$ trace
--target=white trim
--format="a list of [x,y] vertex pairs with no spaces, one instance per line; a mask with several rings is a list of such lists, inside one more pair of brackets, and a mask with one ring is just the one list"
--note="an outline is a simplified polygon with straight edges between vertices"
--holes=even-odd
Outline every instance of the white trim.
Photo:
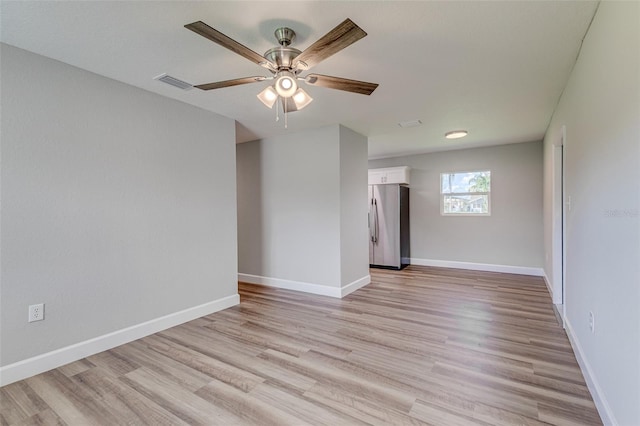
[[613,412],[607,401],[603,391],[600,387],[595,375],[592,370],[590,364],[585,356],[579,341],[576,336],[569,320],[565,316],[565,330],[575,354],[578,363],[585,379],[588,388],[591,394],[603,424],[615,426],[618,425]]
[[543,268],[543,276],[542,276],[551,298],[554,310],[561,321],[563,329],[567,326],[565,324],[564,305],[562,304],[555,303],[553,295],[553,288],[549,280],[545,270]]
[[331,287],[326,285],[322,285],[276,278],[266,277],[242,273],[238,273],[238,281],[239,281],[251,284],[255,284],[303,292],[339,298],[341,297],[341,289],[338,287]]
[[543,274],[542,276],[547,287],[549,293],[553,301],[553,288],[551,284],[548,279],[547,275],[546,274],[546,270],[545,272],[543,268]]
[[426,259],[411,258],[411,264],[415,265],[462,269],[506,273],[544,277],[544,273],[543,268],[503,265],[477,263],[453,261]]
[[241,273],[238,273],[238,281],[247,283],[279,288],[338,298],[341,298],[362,287],[370,283],[370,275],[363,277],[348,284],[343,287],[333,287],[329,286],[303,282],[274,278]]
[[367,275],[351,283],[346,285],[341,288],[341,298],[346,296],[351,293],[367,285],[371,282],[371,275]]
[[563,274],[564,254],[563,250],[564,246],[564,210],[563,187],[564,178],[563,175],[563,148],[565,131],[565,127],[563,126],[559,144],[554,139],[554,147],[552,148],[551,187],[551,239],[550,256],[552,272],[550,277],[552,281],[550,283],[555,290],[553,293],[553,303],[558,305],[564,303],[563,284],[564,275]]
[[240,303],[240,299],[238,293],[226,297],[189,308],[132,326],[65,347],[11,364],[0,368],[0,387],[41,373],[118,346],[195,319],[207,315],[229,308]]

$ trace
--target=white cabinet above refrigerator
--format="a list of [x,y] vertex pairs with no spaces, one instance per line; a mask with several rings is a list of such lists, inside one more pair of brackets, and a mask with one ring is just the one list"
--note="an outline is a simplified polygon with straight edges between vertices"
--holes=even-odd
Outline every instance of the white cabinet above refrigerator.
[[407,166],[401,166],[399,167],[382,168],[374,169],[369,169],[368,174],[368,185],[391,184],[401,184],[408,185],[410,181],[410,168]]

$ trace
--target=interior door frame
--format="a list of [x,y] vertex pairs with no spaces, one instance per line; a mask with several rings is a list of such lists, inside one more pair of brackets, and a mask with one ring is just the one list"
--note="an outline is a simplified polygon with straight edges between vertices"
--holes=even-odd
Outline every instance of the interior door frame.
[[566,126],[562,125],[560,133],[553,143],[552,164],[552,256],[551,260],[552,264],[552,280],[553,302],[558,309],[564,324],[566,315],[566,291],[565,286],[566,272],[566,220],[565,179],[564,172],[565,168]]

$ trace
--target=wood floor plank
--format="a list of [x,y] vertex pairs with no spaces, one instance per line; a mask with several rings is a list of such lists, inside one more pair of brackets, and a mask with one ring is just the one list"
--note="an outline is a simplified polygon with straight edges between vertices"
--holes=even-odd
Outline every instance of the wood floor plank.
[[229,412],[222,407],[210,403],[159,374],[143,367],[125,375],[122,380],[133,388],[171,413],[185,423],[191,425],[228,424],[242,424],[241,418]]
[[66,423],[51,409],[46,409],[12,425],[19,426],[66,426]]
[[488,426],[492,423],[487,423],[479,419],[475,419],[462,413],[449,410],[421,401],[417,401],[410,414],[416,418],[435,425],[467,426],[472,425],[479,425]]
[[253,396],[252,394],[243,392],[235,388],[218,381],[213,381],[197,391],[197,395],[215,405],[224,407],[227,411],[235,413],[242,419],[243,423],[259,425],[276,425],[298,424],[301,426],[305,426],[309,424],[302,418],[296,417]]
[[[247,386],[255,387],[259,382],[269,380],[281,383],[291,388],[302,392],[315,384],[314,379],[281,367],[281,366],[268,362],[256,356],[250,356],[245,353],[237,352],[234,347],[219,344],[213,345],[200,341],[194,341],[190,339],[184,340],[179,335],[167,334],[175,337],[174,343],[179,342],[189,345],[190,349],[198,351],[217,361],[239,370],[254,375],[249,378],[253,380]],[[146,349],[151,349],[151,352],[158,350],[158,346],[153,346],[145,345]],[[212,376],[217,377],[221,380],[225,379],[221,376],[214,373],[210,376],[205,375],[210,381]],[[198,368],[207,371],[196,364],[189,364],[194,368]],[[160,363],[160,368],[164,368],[164,363]],[[245,387],[245,391],[249,389]]]
[[127,357],[141,366],[154,371],[170,379],[186,389],[194,392],[211,381],[211,377],[199,371],[151,349],[140,340],[111,350],[123,357]]
[[92,365],[101,367],[112,372],[116,375],[123,375],[140,367],[141,366],[132,360],[132,359],[121,356],[114,351],[108,350],[86,358],[86,360]]
[[316,350],[325,353],[337,356],[347,356],[351,351],[351,349],[343,346],[334,345],[326,342],[324,338],[320,339],[312,338],[304,329],[294,334],[288,333],[282,330],[282,328],[277,328],[268,323],[263,322],[259,323],[252,321],[248,321],[243,325],[247,330],[251,330],[260,333],[266,330],[279,336],[293,339],[307,350]]
[[130,425],[180,425],[185,424],[182,420],[175,416],[153,401],[136,391],[110,372],[101,367],[97,367],[78,374],[74,376],[74,380],[91,389],[100,397],[100,402],[114,412],[118,413],[118,423]]
[[[227,383],[242,390],[247,391],[263,381],[264,379],[244,369],[238,368],[185,346],[181,346],[170,340],[164,337],[164,332],[144,339],[149,343],[149,347],[154,350],[165,351],[175,360],[181,362],[190,367],[211,377]],[[193,342],[192,345],[198,344]]]
[[509,426],[513,425],[540,426],[547,425],[549,424],[530,417],[528,417],[505,410],[480,403],[475,405],[475,410],[473,415],[475,419],[482,420],[492,425]]
[[558,325],[546,286],[540,277],[427,267],[410,266],[402,271],[371,269],[372,283],[341,299],[239,283],[241,304],[1,388],[0,389],[0,426],[9,425],[244,425],[248,424],[301,425],[498,425],[602,425],[564,330]]
[[586,407],[569,403],[549,402],[549,403],[539,403],[539,418],[543,421],[553,424],[557,424],[577,426],[581,426],[598,425],[602,424],[596,411],[595,407]]
[[352,392],[346,389],[323,383],[319,383],[312,388],[303,395],[307,398],[322,403],[335,409],[346,413],[367,423],[375,425],[414,425],[418,426],[426,424],[424,422],[416,418],[410,416],[408,412],[398,410],[397,408],[387,405],[381,404],[361,393],[356,392]]
[[96,366],[89,361],[87,358],[59,367],[59,371],[68,377],[71,377],[77,374],[88,370]]
[[47,404],[23,381],[0,388],[0,413],[3,424],[12,424],[17,423],[34,415],[48,408]]
[[215,332],[228,335],[237,340],[245,342],[250,342],[260,347],[270,348],[274,350],[292,355],[299,356],[308,351],[307,347],[296,340],[295,336],[288,336],[277,333],[265,328],[258,331],[254,330],[254,327],[250,327],[245,324],[240,325],[224,324],[212,324],[206,327]]
[[103,405],[94,391],[87,387],[78,384],[57,370],[52,370],[25,380],[26,382],[43,400],[65,423],[74,425],[87,424],[118,424],[117,413],[113,413],[108,406]]
[[365,377],[359,376],[341,371],[328,363],[320,363],[305,359],[295,357],[269,349],[260,355],[268,360],[278,363],[308,376],[316,378],[320,382],[327,384],[334,388],[375,401],[377,401],[401,411],[409,411],[415,399],[410,395],[388,388],[385,384],[370,381]]
[[343,411],[337,410],[326,405],[310,401],[301,394],[293,393],[288,389],[275,386],[268,382],[259,385],[251,391],[251,395],[294,416],[314,425],[352,425],[356,426],[368,424],[348,415]]

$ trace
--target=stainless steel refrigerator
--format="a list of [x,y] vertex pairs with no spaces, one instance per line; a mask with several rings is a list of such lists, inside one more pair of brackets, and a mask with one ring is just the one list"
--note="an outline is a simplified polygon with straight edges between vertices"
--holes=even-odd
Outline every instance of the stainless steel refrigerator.
[[402,269],[410,264],[409,224],[409,188],[398,184],[382,184],[380,185],[369,185],[369,252],[370,266],[391,269]]

